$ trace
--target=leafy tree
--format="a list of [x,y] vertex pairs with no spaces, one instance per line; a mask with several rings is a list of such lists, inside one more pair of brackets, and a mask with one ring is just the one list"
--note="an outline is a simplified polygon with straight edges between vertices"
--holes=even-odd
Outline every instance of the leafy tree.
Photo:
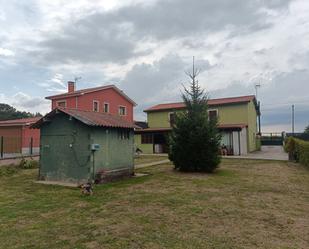
[[304,133],[304,134],[308,134],[309,136],[309,125],[305,128]]
[[217,119],[213,118],[209,119],[208,114],[208,98],[206,93],[200,87],[196,78],[199,72],[194,69],[194,62],[192,73],[187,73],[191,80],[190,90],[184,87],[184,93],[181,95],[186,106],[186,111],[175,114],[175,120],[169,140],[170,149],[169,152],[169,159],[174,162],[175,168],[181,171],[212,172],[217,168],[220,162],[219,149],[221,136],[217,128]]
[[39,113],[38,112],[34,114],[29,112],[24,112],[18,111],[13,107],[7,104],[1,103],[0,104],[0,120],[8,120],[24,118],[36,117],[40,117],[43,116]]

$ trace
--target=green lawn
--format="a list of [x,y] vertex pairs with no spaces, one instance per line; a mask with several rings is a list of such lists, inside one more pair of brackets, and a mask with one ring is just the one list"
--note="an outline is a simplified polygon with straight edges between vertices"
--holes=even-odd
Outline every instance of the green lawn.
[[1,189],[0,194],[0,248],[7,248],[155,248],[309,248],[309,171],[299,165],[286,162],[275,162],[240,160],[229,159],[223,161],[217,173],[212,175],[174,172],[171,165],[162,165],[138,170],[150,174],[146,176],[104,185],[96,186],[94,196],[86,197],[81,195],[79,189],[75,189],[56,186],[39,185],[33,182],[37,174],[37,170],[22,170],[6,175],[0,174]]

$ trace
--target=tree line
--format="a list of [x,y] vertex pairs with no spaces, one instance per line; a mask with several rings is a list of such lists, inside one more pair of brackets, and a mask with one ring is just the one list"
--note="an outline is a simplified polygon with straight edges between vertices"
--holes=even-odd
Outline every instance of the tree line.
[[4,103],[0,103],[0,120],[9,120],[25,118],[38,117],[42,117],[42,116],[39,112],[33,113],[29,112],[21,111],[16,110],[15,108],[9,105]]

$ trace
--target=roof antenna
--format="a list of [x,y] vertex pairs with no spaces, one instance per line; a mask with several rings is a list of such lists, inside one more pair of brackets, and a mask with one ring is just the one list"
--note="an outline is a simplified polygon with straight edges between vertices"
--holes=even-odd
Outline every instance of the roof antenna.
[[75,76],[74,79],[75,85],[77,82],[78,81],[82,79],[82,77],[78,76],[80,77]]

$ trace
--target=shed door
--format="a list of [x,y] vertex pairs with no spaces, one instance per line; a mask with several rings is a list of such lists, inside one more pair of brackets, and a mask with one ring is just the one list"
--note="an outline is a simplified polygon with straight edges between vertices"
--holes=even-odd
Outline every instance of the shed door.
[[88,145],[89,144],[76,141],[73,136],[69,135],[41,135],[41,176],[45,176],[46,180],[63,181],[70,181],[74,182],[82,180],[87,180],[89,173],[90,157]]

